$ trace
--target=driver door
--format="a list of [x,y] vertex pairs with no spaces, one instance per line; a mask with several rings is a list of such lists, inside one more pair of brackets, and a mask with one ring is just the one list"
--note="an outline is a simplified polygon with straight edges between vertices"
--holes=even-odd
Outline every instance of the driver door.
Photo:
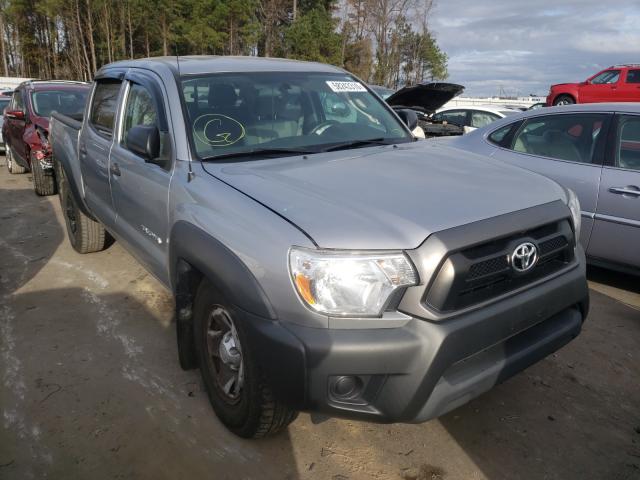
[[609,70],[600,74],[588,81],[580,89],[580,103],[590,103],[614,101],[615,95],[620,83],[620,70]]

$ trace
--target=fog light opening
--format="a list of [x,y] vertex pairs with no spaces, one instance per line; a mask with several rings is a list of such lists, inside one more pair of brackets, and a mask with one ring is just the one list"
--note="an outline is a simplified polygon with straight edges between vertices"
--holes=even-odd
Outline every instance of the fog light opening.
[[361,396],[363,390],[364,384],[363,380],[360,377],[348,375],[346,376],[338,376],[333,378],[330,390],[333,397],[337,400],[342,401],[355,399]]

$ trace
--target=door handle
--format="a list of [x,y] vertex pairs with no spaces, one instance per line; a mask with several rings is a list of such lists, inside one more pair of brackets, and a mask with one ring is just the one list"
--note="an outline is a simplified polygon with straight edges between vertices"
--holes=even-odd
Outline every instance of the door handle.
[[638,188],[636,187],[610,187],[609,192],[617,194],[628,195],[636,196],[640,196],[640,189],[636,190],[632,188]]
[[121,176],[121,171],[118,164],[114,162],[114,163],[111,164],[110,169],[111,174],[115,176]]

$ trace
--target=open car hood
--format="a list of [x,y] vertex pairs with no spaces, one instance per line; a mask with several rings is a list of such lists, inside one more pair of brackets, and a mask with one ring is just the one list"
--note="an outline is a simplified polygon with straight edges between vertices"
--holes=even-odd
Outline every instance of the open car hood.
[[405,87],[399,90],[386,99],[386,102],[394,108],[409,108],[429,114],[433,113],[453,98],[461,94],[464,90],[463,86],[457,84],[439,83],[424,83],[409,87]]

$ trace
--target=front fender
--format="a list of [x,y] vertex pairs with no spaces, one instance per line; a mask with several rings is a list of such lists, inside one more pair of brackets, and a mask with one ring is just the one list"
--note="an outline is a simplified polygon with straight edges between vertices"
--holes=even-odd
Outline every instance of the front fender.
[[170,236],[170,271],[172,288],[177,297],[181,292],[181,276],[184,270],[181,266],[184,262],[192,266],[209,279],[224,295],[231,303],[241,309],[261,317],[269,319],[276,319],[276,314],[264,291],[252,273],[237,255],[218,240],[198,227],[185,221],[179,221],[173,226]]

